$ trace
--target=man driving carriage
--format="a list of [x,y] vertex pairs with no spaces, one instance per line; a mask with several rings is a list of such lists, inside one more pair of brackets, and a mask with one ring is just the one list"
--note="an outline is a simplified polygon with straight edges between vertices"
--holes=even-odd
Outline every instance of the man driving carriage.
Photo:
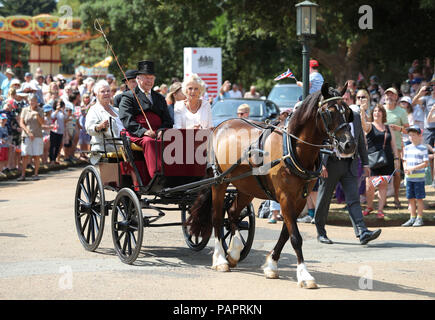
[[160,94],[152,90],[155,80],[154,62],[150,61],[140,61],[138,64],[136,80],[138,85],[134,90],[127,91],[122,94],[121,101],[119,105],[119,117],[126,130],[122,132],[129,136],[131,141],[142,148],[145,160],[144,184],[146,185],[160,168],[161,162],[160,153],[156,151],[156,142],[155,138],[161,138],[161,131],[157,132],[158,129],[172,128],[173,121],[169,113],[165,98]]

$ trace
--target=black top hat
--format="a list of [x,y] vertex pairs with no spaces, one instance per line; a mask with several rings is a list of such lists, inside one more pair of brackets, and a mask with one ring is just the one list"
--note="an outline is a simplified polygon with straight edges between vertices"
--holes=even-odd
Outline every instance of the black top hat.
[[154,63],[155,62],[143,60],[145,61],[141,61],[138,63],[138,67],[137,74],[144,74],[153,75],[155,74],[154,69]]
[[127,77],[122,80],[124,83],[126,80],[135,79],[137,74],[137,70],[127,70],[125,73],[125,77]]

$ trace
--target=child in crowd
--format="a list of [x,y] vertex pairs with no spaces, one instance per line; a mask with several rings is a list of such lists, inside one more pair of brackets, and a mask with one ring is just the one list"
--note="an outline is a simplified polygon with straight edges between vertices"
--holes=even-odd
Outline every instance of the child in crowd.
[[[7,118],[6,114],[2,113],[1,115],[0,113],[0,171],[7,167],[9,149],[8,138],[8,131],[6,126]],[[0,177],[8,177],[2,172],[0,172]]]
[[401,226],[407,227],[412,226],[417,227],[423,225],[423,209],[424,205],[423,200],[425,197],[425,169],[428,165],[428,151],[426,146],[422,142],[422,131],[418,126],[414,125],[407,130],[411,144],[407,145],[404,150],[404,157],[403,162],[406,178],[406,196],[409,202],[410,214],[410,219]]

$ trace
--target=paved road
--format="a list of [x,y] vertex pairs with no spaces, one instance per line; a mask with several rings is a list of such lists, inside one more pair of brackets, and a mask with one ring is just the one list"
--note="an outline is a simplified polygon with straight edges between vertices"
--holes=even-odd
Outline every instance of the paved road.
[[[268,280],[264,278],[261,267],[268,252],[274,245],[280,231],[281,225],[268,225],[266,220],[257,218],[257,228],[253,247],[248,257],[229,273],[218,273],[210,269],[213,240],[202,252],[192,252],[185,244],[180,227],[146,228],[142,253],[133,266],[122,264],[115,254],[111,238],[110,223],[106,223],[105,233],[99,249],[93,253],[85,251],[78,240],[73,219],[73,205],[75,185],[82,168],[45,174],[39,182],[28,181],[19,183],[14,181],[0,182],[0,299],[240,299],[435,299],[435,226],[410,229],[399,227],[384,228],[380,239],[367,246],[359,246],[350,227],[327,226],[329,237],[335,241],[335,245],[322,245],[315,240],[315,226],[301,223],[300,228],[304,241],[303,249],[307,266],[319,285],[320,290],[307,290],[296,287],[296,258],[290,243],[285,246],[279,265],[281,278],[277,280]],[[177,212],[170,212],[163,222],[181,221]]]

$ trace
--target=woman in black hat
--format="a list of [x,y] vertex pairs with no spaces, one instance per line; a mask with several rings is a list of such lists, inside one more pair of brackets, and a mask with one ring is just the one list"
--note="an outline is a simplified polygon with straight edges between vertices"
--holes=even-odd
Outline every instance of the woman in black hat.
[[[132,142],[142,147],[147,167],[142,178],[144,185],[148,183],[154,175],[155,171],[160,170],[161,159],[155,159],[160,157],[160,153],[155,148],[156,130],[166,128],[172,128],[173,122],[168,110],[167,104],[164,97],[160,94],[152,90],[155,81],[154,64],[152,61],[139,61],[136,79],[138,85],[134,90],[123,92],[119,107],[119,116]],[[148,122],[151,127],[148,126]],[[156,160],[158,165],[156,166]]]

